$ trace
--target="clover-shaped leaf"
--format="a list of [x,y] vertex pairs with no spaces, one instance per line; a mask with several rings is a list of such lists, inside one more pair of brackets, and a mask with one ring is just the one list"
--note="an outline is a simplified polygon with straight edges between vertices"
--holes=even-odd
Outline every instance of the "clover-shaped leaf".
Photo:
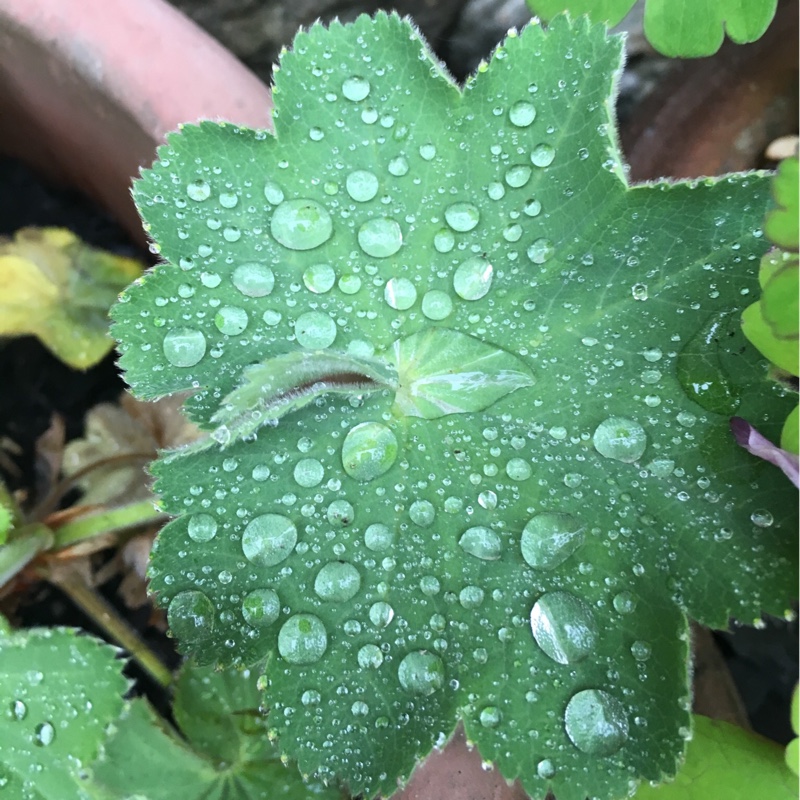
[[343,776],[353,793],[390,793],[431,748],[446,741],[460,717],[481,754],[540,798],[550,786],[561,800],[624,796],[637,781],[674,773],[689,733],[688,614],[712,626],[784,610],[795,589],[794,503],[771,465],[751,458],[729,435],[729,416],[735,412],[768,426],[789,404],[741,335],[737,316],[754,288],[770,183],[761,175],[628,188],[616,142],[612,106],[622,44],[585,20],[512,34],[462,91],[449,80],[409,22],[384,14],[299,34],[275,76],[275,135],[216,122],[187,127],[172,137],[134,190],[149,230],[167,261],[131,288],[114,311],[127,377],[138,394],[150,397],[191,389],[187,410],[212,436],[202,447],[169,453],[153,466],[165,510],[177,515],[156,541],[151,582],[183,647],[204,662],[253,664],[266,657],[265,694],[271,728],[303,772]]

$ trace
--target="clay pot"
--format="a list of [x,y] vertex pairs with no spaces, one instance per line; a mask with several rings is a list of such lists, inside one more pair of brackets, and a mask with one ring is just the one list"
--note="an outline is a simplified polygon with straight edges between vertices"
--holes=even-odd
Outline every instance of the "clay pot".
[[206,118],[224,119],[253,127],[270,126],[272,103],[269,89],[217,42],[163,0],[4,0],[0,0],[0,151],[21,158],[51,178],[72,184],[106,208],[140,242],[145,242],[141,224],[130,197],[131,179],[154,158],[156,147],[178,123]]

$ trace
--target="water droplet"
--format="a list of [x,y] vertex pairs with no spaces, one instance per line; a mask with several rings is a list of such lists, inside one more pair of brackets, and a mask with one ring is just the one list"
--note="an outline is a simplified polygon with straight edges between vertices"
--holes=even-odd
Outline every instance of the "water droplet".
[[275,280],[272,270],[266,265],[254,262],[242,264],[233,271],[231,278],[234,285],[242,294],[248,297],[261,297],[269,295],[273,289]]
[[529,478],[532,473],[531,465],[523,459],[519,458],[511,458],[506,465],[506,473],[510,479],[517,481],[523,481]]
[[453,303],[451,298],[446,292],[439,290],[430,290],[423,297],[421,306],[424,315],[428,318],[434,321],[439,321],[444,319],[452,313],[453,307]]
[[532,243],[527,249],[527,254],[530,260],[536,264],[542,264],[551,258],[555,250],[554,246],[550,240],[545,238],[539,238]]
[[365,99],[369,95],[371,87],[368,80],[360,76],[351,76],[344,80],[342,84],[342,93],[345,98],[353,102],[358,102]]
[[322,140],[325,135],[323,130],[317,127],[312,127],[309,131],[309,138],[313,141],[317,142]]
[[451,252],[455,244],[455,238],[453,232],[448,229],[442,229],[434,235],[434,246],[437,251],[441,253]]
[[307,268],[303,274],[303,280],[305,285],[311,292],[319,294],[328,292],[333,286],[335,282],[335,270],[328,264],[317,264]]
[[279,185],[273,182],[267,181],[264,187],[264,196],[269,203],[276,206],[283,202],[285,196],[283,191]]
[[523,530],[520,545],[524,560],[532,567],[546,570],[553,569],[565,561],[580,547],[584,540],[583,525],[570,514],[553,512],[543,512],[530,519]]
[[490,490],[482,492],[478,495],[478,503],[483,508],[489,510],[496,508],[497,504],[497,497],[496,493]]
[[397,222],[389,218],[376,218],[367,221],[359,228],[357,237],[360,246],[367,255],[377,258],[383,258],[391,256],[399,251],[403,242],[402,230]]
[[49,745],[55,740],[55,729],[52,723],[48,721],[36,725],[34,736],[34,743],[38,746],[44,747]]
[[472,257],[461,263],[454,273],[453,282],[455,292],[463,299],[473,301],[484,297],[490,290],[493,278],[493,265],[481,257]]
[[634,612],[638,602],[634,594],[628,591],[623,591],[614,596],[612,602],[614,607],[617,612],[621,614],[630,614]]
[[540,778],[547,780],[553,778],[556,773],[556,769],[551,760],[547,759],[544,759],[537,763],[537,773]]
[[355,701],[351,706],[351,713],[355,716],[366,716],[369,712],[369,708],[368,704],[362,701]]
[[448,206],[445,211],[445,220],[452,229],[458,232],[466,232],[472,230],[477,226],[480,219],[480,213],[478,208],[471,203],[460,202]]
[[342,447],[342,463],[347,474],[358,481],[370,481],[382,475],[391,468],[397,458],[398,450],[398,442],[393,432],[385,425],[375,422],[364,422],[349,430]]
[[598,637],[598,629],[590,608],[581,600],[569,592],[547,592],[537,600],[531,611],[530,620],[533,636],[537,644],[551,659],[561,664],[573,664],[589,656],[595,649]]
[[383,654],[381,650],[377,645],[372,644],[368,644],[361,647],[358,652],[357,657],[358,663],[361,668],[365,669],[369,668],[376,669],[381,666],[384,660]]
[[322,464],[319,460],[311,458],[306,458],[297,462],[294,469],[294,478],[299,485],[308,488],[318,485],[322,480],[324,476],[324,468]]
[[395,537],[389,527],[381,523],[375,523],[368,526],[364,534],[364,541],[367,548],[376,552],[382,552],[388,550],[392,545]]
[[325,349],[333,343],[337,334],[336,322],[324,312],[313,311],[302,314],[296,321],[294,329],[297,340],[300,345],[308,349]]
[[645,284],[637,283],[632,286],[631,289],[633,298],[638,301],[643,301],[648,299],[648,288]]
[[530,199],[525,205],[523,209],[524,212],[527,216],[532,217],[538,216],[541,212],[542,207],[541,202],[535,199]]
[[518,165],[512,167],[507,170],[504,177],[507,185],[513,188],[520,188],[527,184],[531,176],[532,171],[530,167],[522,165]]
[[198,179],[188,184],[186,188],[186,192],[189,198],[198,202],[206,200],[211,196],[211,187],[204,179]]
[[301,701],[303,705],[307,706],[311,706],[319,704],[321,700],[321,694],[316,690],[305,690],[301,696]]
[[274,566],[285,560],[293,550],[297,542],[297,529],[290,519],[284,516],[275,514],[265,514],[256,517],[247,525],[242,536],[241,544],[244,555],[253,563],[258,566]]
[[196,514],[191,517],[188,524],[188,535],[193,540],[200,543],[209,541],[215,537],[218,527],[216,519],[212,516],[208,514]]
[[501,200],[505,195],[506,190],[502,183],[496,181],[490,183],[487,187],[487,193],[490,199],[495,200]]
[[459,539],[459,544],[464,551],[482,560],[490,561],[500,559],[502,551],[502,540],[497,533],[486,527],[476,526],[466,530]]
[[670,459],[654,459],[645,466],[653,476],[660,478],[665,478],[670,476],[675,468],[675,461]]
[[642,354],[645,360],[652,363],[657,362],[662,359],[662,352],[660,348],[652,347],[654,348],[648,348],[642,352]]
[[488,728],[494,728],[498,726],[502,718],[502,714],[499,708],[495,706],[486,706],[480,713],[479,718],[481,726]]
[[409,166],[407,160],[401,156],[391,159],[388,165],[388,169],[389,173],[397,177],[401,177],[407,174],[409,170]]
[[427,575],[420,578],[420,590],[427,596],[435,596],[440,592],[441,588],[440,581],[435,576]]
[[249,625],[256,627],[267,627],[276,621],[280,613],[280,600],[276,592],[270,589],[257,589],[246,595],[242,602],[242,613],[245,620]]
[[565,711],[565,728],[568,736],[578,749],[590,755],[608,756],[618,751],[627,740],[629,728],[624,706],[614,697],[605,691],[593,689],[578,691],[570,700]]
[[333,230],[332,220],[327,210],[317,202],[309,199],[284,200],[274,211],[271,220],[271,232],[276,241],[292,250],[309,250],[317,247],[329,239]]
[[547,167],[553,162],[555,155],[555,151],[553,147],[543,143],[536,146],[531,153],[530,159],[533,164],[538,167]]
[[631,646],[631,652],[634,658],[638,661],[645,661],[650,658],[652,651],[651,646],[646,642],[637,639]]
[[443,662],[437,655],[424,651],[414,651],[405,656],[400,663],[398,670],[398,678],[403,689],[412,694],[427,696],[442,688],[444,684],[445,671]]
[[338,286],[341,291],[345,294],[350,295],[357,293],[361,289],[362,283],[361,279],[358,275],[350,274],[346,274],[339,279]]
[[222,192],[219,196],[219,202],[222,207],[229,209],[234,208],[238,204],[239,198],[235,192]]
[[690,412],[686,411],[680,411],[676,416],[676,420],[681,426],[686,427],[693,427],[697,420],[696,416]]
[[224,306],[219,309],[215,315],[214,320],[215,325],[220,332],[226,335],[239,335],[245,330],[248,324],[248,317],[247,313],[244,309],[233,306]]
[[163,351],[166,358],[171,364],[177,367],[192,367],[201,361],[206,351],[206,339],[203,333],[197,329],[187,328],[179,328],[169,331],[166,335],[163,342]]
[[28,711],[27,705],[21,700],[17,699],[10,702],[10,713],[12,720],[21,721],[27,717]]
[[353,521],[355,514],[354,508],[351,503],[345,500],[335,500],[329,504],[326,513],[326,517],[330,525],[341,528],[349,526]]
[[536,116],[536,110],[532,103],[524,101],[520,101],[512,105],[509,111],[509,121],[514,125],[518,127],[527,127],[533,122]]
[[774,519],[773,515],[768,510],[758,509],[752,513],[750,518],[754,525],[763,528],[767,528],[773,525]]
[[647,445],[647,436],[643,427],[636,421],[621,417],[611,417],[600,423],[593,435],[593,442],[596,449],[602,456],[626,463],[632,463],[640,459],[644,453]]
[[177,593],[169,604],[167,612],[168,623],[173,634],[180,640],[195,641],[206,639],[211,635],[215,620],[215,610],[211,601],[203,592],[191,590]]
[[516,242],[522,237],[523,230],[521,225],[515,223],[507,226],[503,229],[503,236],[506,241],[511,242]]
[[327,632],[323,623],[318,617],[310,614],[296,614],[288,619],[281,628],[278,637],[278,651],[283,658],[291,664],[302,665],[315,663],[323,656],[327,648],[328,641]]
[[409,516],[414,523],[422,527],[429,527],[433,522],[435,518],[435,507],[429,501],[419,500],[412,503],[409,509]]
[[322,567],[315,580],[314,590],[321,599],[331,602],[344,602],[354,597],[359,591],[361,584],[361,577],[356,567],[346,562],[336,561],[329,563]]
[[385,602],[380,601],[373,604],[370,608],[368,613],[371,623],[377,628],[382,629],[387,627],[391,622],[394,616],[394,610],[391,605]]
[[373,199],[377,194],[379,186],[378,178],[371,172],[364,170],[356,170],[348,175],[346,181],[345,186],[348,193],[352,199],[358,202],[366,202]]
[[459,594],[459,601],[462,607],[468,610],[478,608],[483,602],[485,595],[484,590],[477,586],[471,585],[463,588]]
[[419,153],[422,158],[427,161],[431,161],[436,155],[436,147],[432,144],[428,143],[423,145],[419,149]]
[[405,278],[391,278],[386,284],[384,292],[384,298],[388,305],[397,310],[406,310],[415,304],[417,296],[417,291],[412,282]]

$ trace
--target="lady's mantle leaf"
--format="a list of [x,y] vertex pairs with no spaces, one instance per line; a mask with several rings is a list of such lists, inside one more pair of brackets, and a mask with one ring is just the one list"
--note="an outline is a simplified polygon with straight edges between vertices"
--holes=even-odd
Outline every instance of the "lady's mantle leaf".
[[511,36],[462,91],[450,82],[410,25],[391,15],[302,32],[276,72],[275,135],[207,122],[172,136],[135,190],[149,229],[168,261],[128,291],[114,313],[128,379],[146,397],[194,389],[187,406],[194,420],[214,432],[229,404],[239,414],[259,404],[258,371],[310,360],[348,365],[311,372],[337,388],[363,373],[353,362],[397,368],[350,393],[320,391],[278,419],[196,452],[176,452],[153,466],[165,509],[177,515],[156,542],[151,582],[183,647],[205,662],[254,664],[266,656],[265,695],[270,727],[304,772],[343,776],[353,793],[388,793],[461,719],[483,755],[538,797],[551,787],[560,800],[621,797],[638,781],[676,772],[689,714],[687,613],[711,625],[783,611],[796,588],[795,500],[770,466],[735,445],[727,423],[733,412],[757,421],[782,418],[788,403],[742,335],[737,316],[755,288],[769,182],[758,174],[697,183],[627,187],[610,114],[622,45],[598,27],[561,20]]

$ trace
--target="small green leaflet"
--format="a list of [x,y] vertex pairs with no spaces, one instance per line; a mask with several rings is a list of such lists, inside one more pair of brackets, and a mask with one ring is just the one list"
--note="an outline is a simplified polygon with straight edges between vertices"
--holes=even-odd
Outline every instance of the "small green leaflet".
[[760,173],[678,184],[626,185],[611,111],[623,44],[602,27],[561,19],[511,35],[462,90],[449,79],[408,22],[381,14],[299,34],[276,74],[275,135],[208,121],[173,134],[134,190],[148,228],[166,261],[129,289],[113,312],[128,382],[144,398],[191,390],[186,412],[209,432],[260,407],[263,386],[301,389],[302,401],[216,445],[168,454],[152,466],[165,510],[176,516],[156,541],[150,583],[183,649],[207,664],[266,664],[263,681],[270,731],[304,774],[343,778],[352,794],[391,794],[418,761],[450,736],[460,718],[484,757],[539,798],[550,788],[562,800],[624,797],[639,780],[659,780],[677,770],[689,724],[688,615],[715,627],[785,610],[796,589],[796,500],[772,468],[733,443],[728,418],[738,413],[772,436],[791,403],[734,323],[755,294],[770,181]]

